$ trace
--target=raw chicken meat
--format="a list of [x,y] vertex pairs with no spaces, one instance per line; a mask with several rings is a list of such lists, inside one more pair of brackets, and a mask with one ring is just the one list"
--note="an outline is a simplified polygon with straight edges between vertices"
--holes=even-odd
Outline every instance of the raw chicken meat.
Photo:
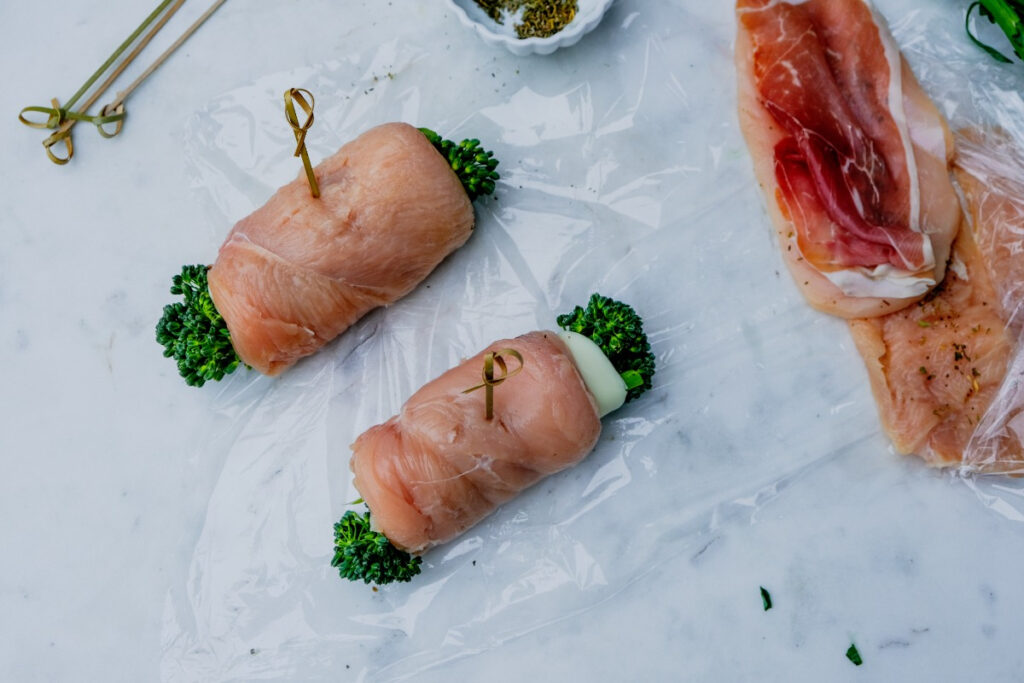
[[[454,538],[530,485],[583,459],[595,447],[601,428],[596,404],[579,373],[569,350],[556,333],[540,331],[496,342],[479,354],[441,375],[411,396],[397,416],[364,432],[354,443],[351,464],[357,488],[370,509],[374,524],[395,546],[411,552],[420,552]],[[464,390],[480,383],[484,354],[507,348],[517,350],[524,359],[522,370],[494,388],[494,418],[485,419],[484,389],[464,394]]]
[[948,173],[953,144],[947,126],[906,65],[884,23],[863,0],[811,0],[790,3],[777,0],[737,0],[738,31],[736,51],[740,122],[790,271],[810,304],[820,310],[846,318],[882,315],[911,305],[941,280],[960,218],[957,197]]
[[367,131],[315,167],[322,197],[312,199],[304,173],[280,190],[262,207],[235,224],[208,275],[210,293],[231,334],[232,345],[242,361],[265,374],[274,375],[332,340],[373,308],[392,303],[412,290],[449,254],[469,239],[475,220],[469,198],[447,162],[420,131],[405,123],[388,123]]
[[1003,381],[1014,340],[1005,328],[1005,319],[994,285],[969,228],[963,227],[954,247],[953,264],[942,285],[918,304],[887,316],[849,321],[850,329],[857,347],[864,359],[885,431],[900,452],[918,454],[933,466],[958,465],[969,441]]
[[886,317],[850,321],[851,333],[866,363],[883,426],[900,452],[918,454],[933,466],[963,466],[982,472],[1024,472],[1024,454],[1022,448],[1024,401],[1015,382],[1006,381],[1021,330],[1020,309],[1024,270],[1024,161],[1009,141],[991,132],[985,145],[977,132],[959,136],[956,174],[970,211],[953,248],[953,258],[943,284],[917,305]]

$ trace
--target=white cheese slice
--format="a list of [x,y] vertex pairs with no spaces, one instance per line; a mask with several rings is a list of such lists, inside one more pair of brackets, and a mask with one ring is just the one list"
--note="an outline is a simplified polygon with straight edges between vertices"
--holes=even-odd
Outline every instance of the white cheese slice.
[[[894,267],[887,263],[873,268],[857,267],[836,271],[822,273],[846,295],[854,297],[909,298],[923,294],[936,285],[934,277],[922,277]],[[926,242],[927,252],[931,252],[930,242]]]
[[588,389],[595,399],[600,417],[607,415],[622,406],[626,400],[627,390],[625,382],[598,345],[586,336],[570,331],[563,331],[558,335],[567,345],[578,370]]

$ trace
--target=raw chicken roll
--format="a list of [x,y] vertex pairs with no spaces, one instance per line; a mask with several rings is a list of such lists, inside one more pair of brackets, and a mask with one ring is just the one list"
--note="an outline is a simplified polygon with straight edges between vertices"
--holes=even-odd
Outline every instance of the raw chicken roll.
[[[354,444],[351,464],[357,488],[370,509],[375,527],[398,548],[417,553],[452,539],[487,516],[494,509],[544,477],[577,464],[595,447],[601,428],[597,404],[578,371],[567,345],[553,332],[533,332],[513,339],[501,340],[421,388],[405,403],[400,414],[360,435]],[[494,417],[485,419],[484,390],[463,393],[479,383],[485,354],[508,348],[518,351],[524,359],[522,369],[494,389]]]
[[272,376],[322,347],[375,307],[390,304],[411,291],[450,253],[467,241],[475,221],[469,197],[451,167],[422,132],[405,123],[387,123],[365,132],[315,168],[322,196],[313,199],[304,174],[278,191],[264,206],[235,224],[208,275],[210,295],[229,329],[233,348],[244,363]]

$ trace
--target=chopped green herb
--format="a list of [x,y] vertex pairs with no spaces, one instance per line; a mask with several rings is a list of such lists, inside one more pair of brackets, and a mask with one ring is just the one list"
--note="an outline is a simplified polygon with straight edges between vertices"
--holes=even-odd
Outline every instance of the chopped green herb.
[[921,327],[923,328],[927,328],[931,327],[931,323],[927,321],[923,320],[919,320],[917,324]]
[[771,597],[768,591],[763,587],[760,587],[760,591],[762,599],[764,612],[772,608],[772,602]]
[[516,36],[521,39],[532,37],[548,37],[560,31],[572,21],[578,9],[577,0],[475,0],[476,4],[496,23],[503,24],[506,17],[510,17],[518,14],[520,23],[515,24]]
[[846,656],[854,665],[859,666],[863,664],[863,661],[855,644],[851,644],[846,653]]

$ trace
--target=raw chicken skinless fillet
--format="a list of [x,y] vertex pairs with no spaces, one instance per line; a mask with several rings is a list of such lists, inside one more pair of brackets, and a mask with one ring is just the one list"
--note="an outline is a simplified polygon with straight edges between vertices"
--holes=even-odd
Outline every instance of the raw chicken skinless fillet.
[[899,452],[917,454],[932,466],[957,466],[984,473],[1024,473],[1021,418],[1024,411],[1024,397],[1017,395],[1016,383],[1005,381],[1020,341],[1024,296],[1024,155],[995,130],[983,136],[972,130],[959,133],[956,175],[969,211],[953,249],[950,269],[942,285],[919,304],[887,317],[849,321],[852,336],[866,363],[883,425]]

